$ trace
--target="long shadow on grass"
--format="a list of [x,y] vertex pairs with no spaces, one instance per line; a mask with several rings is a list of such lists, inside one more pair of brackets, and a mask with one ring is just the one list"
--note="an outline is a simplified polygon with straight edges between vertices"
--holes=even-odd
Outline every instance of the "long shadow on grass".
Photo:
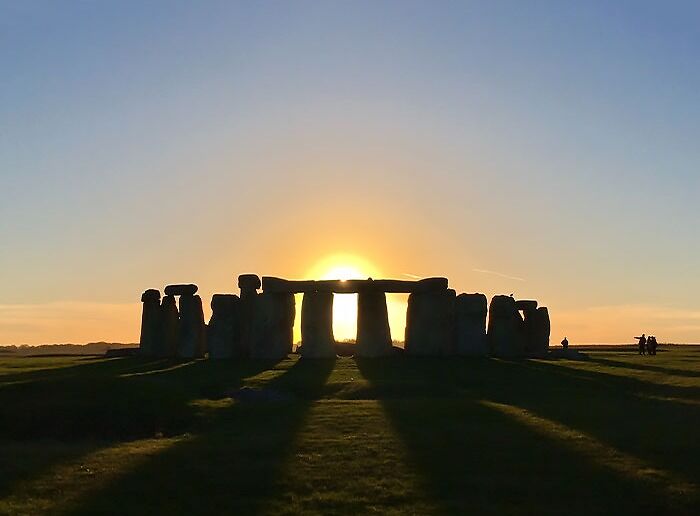
[[83,499],[68,512],[72,514],[119,514],[132,511],[147,514],[165,513],[182,514],[256,514],[275,492],[277,479],[294,443],[312,402],[322,394],[324,385],[335,364],[335,360],[297,361],[283,373],[258,386],[268,391],[292,396],[290,400],[267,402],[238,402],[214,410],[204,427],[174,446],[148,459],[133,470],[123,472],[114,482]]
[[[606,389],[610,375],[566,376],[557,373],[554,365],[488,360],[403,358],[405,359],[356,360],[361,373],[371,384],[398,434],[404,441],[413,463],[422,471],[428,487],[447,514],[472,510],[482,514],[492,512],[597,513],[648,512],[662,509],[667,501],[654,487],[586,459],[565,444],[565,440],[548,438],[514,418],[490,409],[480,402],[491,401],[528,410],[542,418],[591,434],[596,439],[613,447],[624,445],[631,456],[643,456],[653,464],[658,464],[668,445],[651,452],[645,449],[645,425],[650,424],[651,432],[676,431],[688,408],[676,404],[640,399],[635,393],[639,383],[614,380],[614,389]],[[666,462],[682,474],[697,469],[696,460],[688,456],[676,455]],[[685,429],[686,438],[694,432],[690,429]]]
[[[614,368],[635,369],[633,370],[656,372],[674,376],[693,377],[700,377],[700,371],[694,371],[668,367],[661,365],[645,364],[634,362],[630,362],[605,358],[588,356],[585,360]],[[647,360],[651,361],[656,360],[651,357]]]
[[109,360],[81,360],[79,365],[10,375],[13,383],[0,388],[0,443],[0,454],[4,458],[0,473],[0,495],[8,494],[19,483],[37,477],[56,463],[62,463],[109,446],[112,442],[159,436],[170,436],[195,431],[206,423],[206,414],[190,402],[196,399],[222,397],[227,389],[239,388],[243,380],[273,367],[276,363],[268,361],[233,362],[229,361],[181,361],[126,358]]

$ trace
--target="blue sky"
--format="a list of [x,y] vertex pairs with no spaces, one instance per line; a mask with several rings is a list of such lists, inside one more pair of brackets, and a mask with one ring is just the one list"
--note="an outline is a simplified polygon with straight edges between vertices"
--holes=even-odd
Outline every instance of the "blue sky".
[[[0,276],[0,344],[88,338],[39,321],[47,306],[79,306],[71,317],[87,319],[94,310],[137,302],[141,289],[181,280],[198,282],[204,294],[233,290],[240,271],[302,278],[320,257],[348,251],[370,261],[386,276],[446,274],[458,290],[537,297],[552,310],[555,331],[583,341],[620,341],[633,329],[646,327],[673,340],[700,341],[698,252],[700,133],[700,3],[691,2],[318,2],[0,2]],[[127,318],[101,323],[99,338],[127,339],[138,331]]]

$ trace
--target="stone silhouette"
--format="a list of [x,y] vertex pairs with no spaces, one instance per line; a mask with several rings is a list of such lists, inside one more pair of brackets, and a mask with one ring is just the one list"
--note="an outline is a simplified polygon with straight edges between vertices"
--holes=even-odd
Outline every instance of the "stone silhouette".
[[293,329],[295,314],[295,302],[294,295],[290,293],[273,293],[265,292],[257,295],[255,303],[252,345],[250,356],[255,359],[270,359],[277,360],[285,358],[292,352],[293,342]]
[[332,292],[323,292],[313,291],[304,293],[302,302],[301,323],[301,329],[302,339],[300,351],[301,356],[307,358],[328,358],[335,357],[335,342],[332,329],[333,297]]
[[454,354],[454,321],[456,292],[451,289],[433,291],[412,293],[408,299],[405,338],[405,352],[410,355],[429,356],[437,356]]
[[[215,294],[211,300],[212,314],[208,326],[204,322],[201,298],[196,294],[198,287],[193,284],[173,284],[165,287],[162,303],[159,290],[149,289],[142,294],[143,308],[139,351],[145,356],[201,358],[208,352],[211,359],[283,359],[292,351],[294,322],[296,315],[294,294],[302,292],[301,325],[302,341],[298,352],[305,358],[331,358],[337,353],[333,332],[333,294],[338,293],[358,293],[357,339],[353,349],[355,356],[378,357],[390,355],[393,351],[385,293],[409,293],[405,333],[405,354],[420,356],[497,356],[502,357],[545,356],[549,350],[550,322],[548,310],[533,300],[515,300],[512,296],[494,296],[489,307],[484,294],[459,294],[448,288],[447,278],[436,277],[412,281],[383,279],[351,280],[293,281],[267,276],[261,278],[254,274],[243,274],[238,277],[240,297],[233,294]],[[179,310],[176,302],[175,296],[179,296]]]
[[377,357],[390,355],[392,351],[392,344],[385,293],[380,291],[369,290],[358,293],[357,332],[355,355],[361,357]]
[[160,321],[160,292],[155,289],[148,289],[142,294],[141,299],[143,304],[142,311],[142,319],[140,341],[140,353],[145,356],[154,356],[159,343]]
[[213,359],[225,359],[234,357],[236,349],[239,343],[241,326],[240,319],[240,300],[238,296],[233,294],[213,294],[211,303],[212,313],[207,329],[207,344],[209,352],[209,357]]
[[487,297],[483,294],[463,294],[456,296],[455,308],[456,354],[467,356],[484,356],[488,355],[488,347],[486,329],[487,307]]

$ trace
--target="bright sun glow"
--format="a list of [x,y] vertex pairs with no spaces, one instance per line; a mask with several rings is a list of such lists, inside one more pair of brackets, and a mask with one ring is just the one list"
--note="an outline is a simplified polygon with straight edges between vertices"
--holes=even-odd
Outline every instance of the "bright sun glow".
[[[323,258],[312,267],[307,274],[308,279],[318,279],[327,280],[338,279],[342,280],[375,278],[380,275],[380,271],[368,261],[360,257],[349,254],[337,254]],[[357,294],[338,294],[334,296],[333,317],[333,329],[336,340],[356,339],[357,308]]]

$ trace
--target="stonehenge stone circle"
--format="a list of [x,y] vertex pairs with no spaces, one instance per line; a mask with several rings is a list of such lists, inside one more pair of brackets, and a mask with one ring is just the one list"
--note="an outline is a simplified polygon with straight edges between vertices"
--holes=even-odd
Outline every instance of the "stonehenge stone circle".
[[160,330],[160,342],[157,348],[157,356],[164,358],[176,357],[180,338],[180,324],[178,311],[175,297],[171,295],[167,295],[163,297],[161,305]]
[[440,356],[454,354],[454,321],[456,292],[451,289],[426,292],[414,293],[409,295],[406,321],[405,340],[405,352],[410,355],[425,356]]
[[201,297],[197,295],[191,296],[182,295],[180,299],[180,341],[178,351],[178,356],[182,358],[199,358],[204,357],[206,350],[206,331]]
[[198,289],[197,285],[191,284],[173,284],[165,287],[164,291],[165,295],[170,295],[175,296],[179,295],[184,296],[191,296],[195,294]]
[[487,305],[487,297],[483,294],[468,294],[464,293],[456,296],[455,307],[455,312],[456,354],[467,356],[488,356],[488,347],[486,331]]
[[392,344],[385,292],[373,291],[360,291],[358,295],[357,316],[357,334],[355,350],[355,355],[359,357],[377,357],[390,355],[392,351]]
[[301,356],[305,358],[331,358],[336,356],[332,324],[333,316],[333,292],[305,292],[302,300],[301,323],[301,329],[302,339],[300,351]]
[[[140,354],[145,356],[199,358],[208,354],[211,359],[284,359],[292,351],[294,322],[296,315],[294,294],[303,293],[301,313],[301,345],[297,351],[305,358],[329,358],[337,356],[332,328],[334,293],[358,293],[357,338],[353,348],[355,356],[372,358],[390,355],[393,351],[385,293],[408,293],[404,350],[407,355],[426,356],[451,356],[542,357],[547,355],[551,330],[548,309],[531,300],[516,300],[511,296],[493,296],[489,306],[485,294],[459,294],[448,288],[447,278],[435,277],[412,281],[387,279],[311,280],[298,281],[244,273],[238,277],[240,297],[233,294],[214,294],[211,301],[212,314],[209,324],[205,324],[201,299],[194,284],[167,284],[162,301],[158,289],[148,289],[141,295],[142,307]],[[175,297],[179,295],[179,308]]]
[[153,289],[148,289],[142,294],[141,299],[143,304],[142,309],[142,317],[140,337],[140,353],[144,356],[154,356],[159,342],[160,320],[160,291]]
[[240,339],[239,296],[232,294],[214,294],[211,301],[212,315],[209,323],[207,327],[207,345],[209,353],[209,357],[213,359],[224,359],[234,357],[236,348]]
[[295,302],[294,295],[290,293],[273,293],[265,292],[257,295],[256,302],[253,329],[253,335],[251,353],[251,358],[277,360],[285,358],[292,352],[293,342],[293,328],[295,316]]

